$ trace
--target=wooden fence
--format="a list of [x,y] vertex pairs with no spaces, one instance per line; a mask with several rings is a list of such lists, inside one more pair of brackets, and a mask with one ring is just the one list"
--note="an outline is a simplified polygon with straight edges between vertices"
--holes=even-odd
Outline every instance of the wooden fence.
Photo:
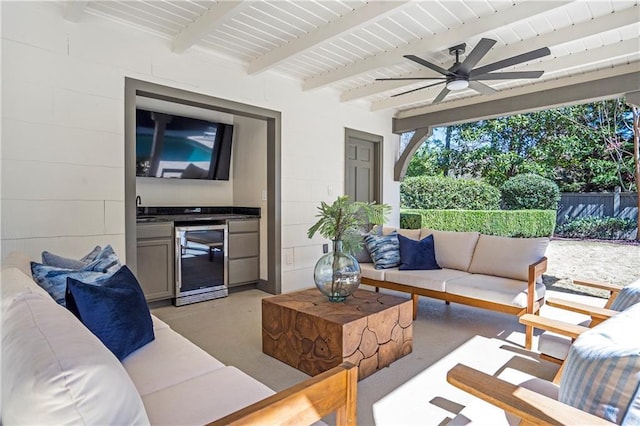
[[638,210],[637,205],[637,193],[631,193],[610,192],[606,193],[562,193],[558,208],[556,220],[556,225],[561,225],[573,219],[583,217],[611,217],[636,219]]

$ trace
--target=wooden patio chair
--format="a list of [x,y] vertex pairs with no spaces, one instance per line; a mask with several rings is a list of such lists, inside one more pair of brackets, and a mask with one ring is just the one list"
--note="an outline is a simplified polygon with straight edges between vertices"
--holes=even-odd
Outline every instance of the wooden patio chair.
[[565,359],[571,344],[582,332],[599,324],[632,305],[640,302],[640,279],[625,287],[613,284],[603,283],[581,280],[573,280],[574,284],[607,291],[609,295],[604,307],[596,306],[568,300],[555,298],[548,298],[546,303],[549,306],[589,316],[588,319],[578,324],[572,324],[533,314],[525,314],[520,317],[519,322],[527,326],[544,330],[538,340],[538,349],[541,359],[561,364]]
[[578,336],[560,370],[563,374],[555,384],[538,378],[515,384],[460,364],[448,371],[447,382],[521,419],[520,425],[538,425],[542,424],[563,425],[587,424],[591,425],[610,424],[640,425],[640,333],[634,332],[640,322],[640,302],[610,318],[591,329],[586,328]]

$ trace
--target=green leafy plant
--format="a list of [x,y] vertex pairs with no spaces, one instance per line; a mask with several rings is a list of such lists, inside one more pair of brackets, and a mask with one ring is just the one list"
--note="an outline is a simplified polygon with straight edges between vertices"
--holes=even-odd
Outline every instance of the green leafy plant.
[[385,204],[381,204],[361,202],[349,202],[349,196],[340,196],[331,204],[321,202],[316,215],[319,219],[308,231],[308,237],[311,238],[317,233],[326,238],[335,241],[339,240],[343,242],[343,247],[346,252],[351,253],[355,253],[361,246],[362,239],[359,232],[366,224],[384,224],[386,217],[391,212],[391,207]]
[[573,220],[558,227],[556,235],[563,237],[574,238],[616,239],[620,239],[625,233],[629,233],[636,228],[636,224],[634,220],[626,218],[602,217],[584,217]]
[[507,180],[501,188],[502,196],[502,202],[505,209],[510,210],[532,209],[547,210],[553,210],[557,209],[557,204],[560,199],[560,194],[559,189],[556,183],[539,175],[529,173],[525,173],[513,177]]

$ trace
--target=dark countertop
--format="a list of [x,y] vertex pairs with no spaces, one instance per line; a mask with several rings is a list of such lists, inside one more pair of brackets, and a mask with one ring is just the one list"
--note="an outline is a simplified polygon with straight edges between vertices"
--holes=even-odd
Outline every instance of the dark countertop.
[[136,219],[137,223],[172,222],[190,223],[197,222],[222,222],[228,220],[239,220],[260,218],[260,208],[234,207],[138,207],[138,214]]

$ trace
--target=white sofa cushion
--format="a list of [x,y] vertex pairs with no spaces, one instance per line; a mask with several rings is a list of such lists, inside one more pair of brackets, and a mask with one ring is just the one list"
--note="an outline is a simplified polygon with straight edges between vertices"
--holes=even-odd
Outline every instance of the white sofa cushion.
[[448,280],[459,278],[469,275],[467,272],[450,269],[440,269],[436,270],[388,270],[385,275],[385,281],[407,285],[418,288],[443,292],[445,291],[445,287]]
[[141,396],[144,396],[208,372],[225,367],[222,363],[185,338],[168,327],[154,328],[155,334],[155,340],[132,353],[121,362],[128,373]]
[[363,277],[380,281],[385,281],[385,272],[390,271],[397,270],[397,268],[383,269],[376,269],[374,263],[360,263],[361,275]]
[[26,293],[16,297],[2,308],[2,422],[7,424],[149,424],[141,398],[127,373],[115,356],[85,327],[65,308],[56,304],[48,295]]
[[[420,240],[420,233],[421,235],[420,229],[409,229],[389,227],[383,227],[382,231],[382,235],[388,235],[395,231],[399,234],[411,239],[416,240]],[[377,233],[377,228],[373,229],[372,233]]]
[[213,421],[274,394],[273,390],[234,367],[224,367],[177,384],[171,387],[143,396],[143,401],[152,424],[157,425],[202,425]]
[[422,228],[420,237],[422,239],[433,233],[436,258],[438,265],[443,268],[455,269],[463,271],[468,271],[480,234],[476,232],[461,232],[432,230],[427,228]]
[[[513,279],[479,274],[472,274],[464,277],[450,280],[446,282],[446,292],[452,294],[493,302],[500,304],[524,308],[527,306],[527,282]],[[536,289],[534,295],[534,300],[537,300],[545,295],[546,287],[541,283],[536,283]]]
[[[481,234],[478,240],[468,272],[479,274],[492,275],[526,281],[528,280],[528,266],[540,260],[544,255],[549,242],[549,238],[517,238],[492,236]],[[436,244],[436,255],[438,249]]]
[[36,284],[31,277],[26,275],[22,270],[17,267],[7,267],[2,269],[1,276],[2,287],[0,288],[3,305],[4,306],[11,303],[15,297],[26,293],[39,294],[48,297],[50,297],[48,293],[41,287]]

